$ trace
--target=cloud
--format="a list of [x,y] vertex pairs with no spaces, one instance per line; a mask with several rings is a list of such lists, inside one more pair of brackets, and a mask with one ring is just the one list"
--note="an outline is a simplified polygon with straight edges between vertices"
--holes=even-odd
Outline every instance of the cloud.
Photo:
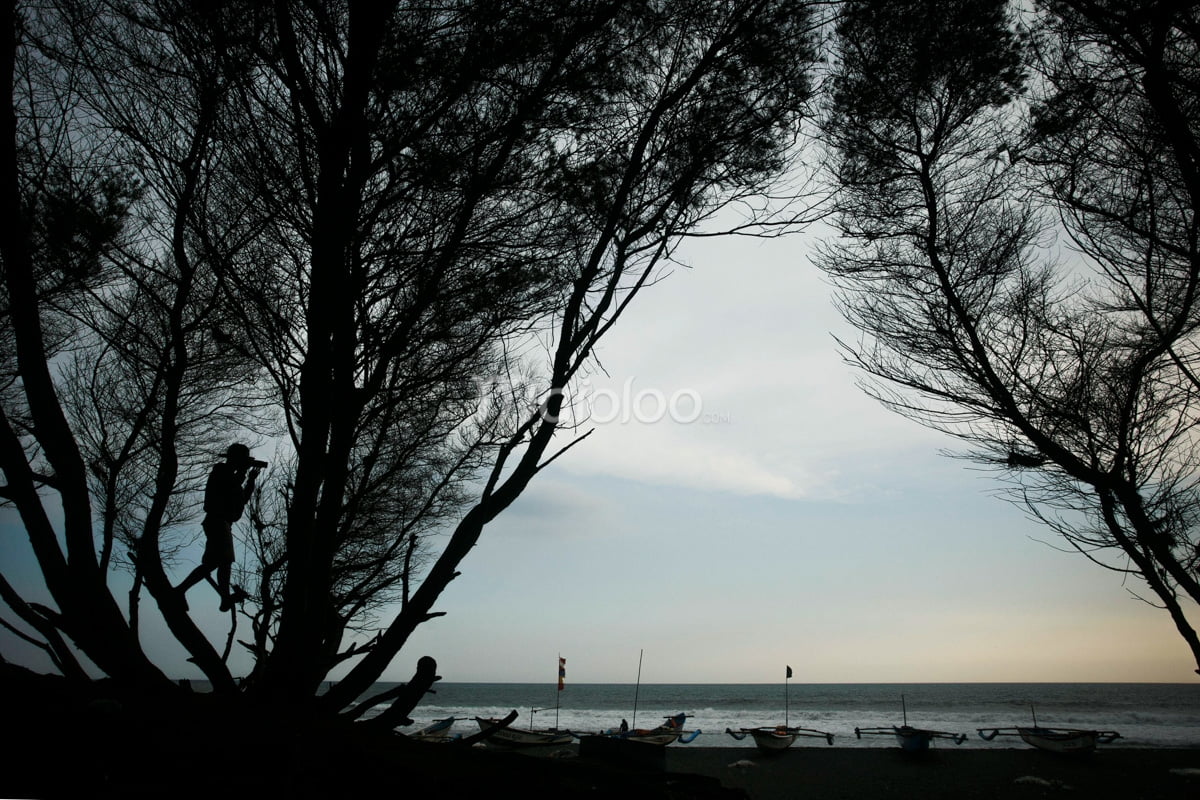
[[947,439],[884,409],[855,385],[853,376],[832,351],[800,353],[758,350],[751,356],[730,362],[709,360],[702,365],[687,364],[687,356],[666,360],[634,352],[618,362],[631,370],[591,376],[578,392],[580,409],[586,419],[580,430],[595,429],[589,438],[560,462],[563,468],[579,474],[608,475],[655,484],[793,499],[845,499],[870,490],[884,474],[911,471],[914,457],[935,458]]
[[734,446],[691,438],[667,425],[651,426],[606,427],[591,437],[574,459],[562,462],[565,470],[584,475],[610,475],[636,481],[697,489],[735,492],[741,494],[799,498],[806,496],[821,482],[816,476],[795,475],[772,467]]
[[653,484],[791,499],[848,499],[873,490],[886,473],[910,471],[915,454],[932,459],[949,440],[887,410],[857,387],[858,374],[837,353],[831,330],[850,337],[849,328],[829,303],[830,289],[817,270],[800,258],[796,240],[750,241],[708,240],[692,249],[697,269],[681,269],[641,294],[600,345],[599,364],[571,393],[595,433],[559,464],[578,475],[609,475]]

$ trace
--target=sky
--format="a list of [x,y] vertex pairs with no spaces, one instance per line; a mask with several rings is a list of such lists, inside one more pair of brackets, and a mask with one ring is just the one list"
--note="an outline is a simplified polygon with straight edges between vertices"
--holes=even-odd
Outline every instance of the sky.
[[1022,509],[999,497],[1002,486],[994,474],[943,453],[960,443],[888,411],[856,386],[857,373],[839,355],[832,336],[854,337],[831,303],[831,290],[798,236],[767,240],[740,238],[698,240],[680,253],[686,265],[638,297],[599,351],[607,376],[594,374],[596,432],[539,476],[516,504],[490,525],[438,606],[447,615],[424,626],[409,647],[413,655],[433,654],[446,681],[552,681],[558,654],[568,658],[568,677],[577,682],[634,682],[641,653],[643,682],[774,682],[788,665],[801,682],[1194,681],[1189,653],[1166,613],[1132,597],[1119,575],[1070,552]]
[[[771,683],[791,665],[794,682],[1190,682],[1196,679],[1187,649],[1166,613],[1134,598],[1119,576],[1061,548],[1050,532],[1000,496],[996,475],[942,453],[959,443],[888,411],[857,388],[855,371],[841,361],[832,335],[853,336],[830,302],[830,287],[808,259],[804,239],[707,239],[684,246],[678,257],[688,265],[641,293],[598,351],[604,369],[591,374],[593,434],[539,475],[521,498],[489,526],[434,610],[446,614],[422,626],[383,678],[405,681],[422,654],[436,658],[443,681],[554,682],[559,655],[567,659],[567,681],[633,683],[655,683]],[[179,677],[201,677],[151,619],[143,637],[152,656]],[[0,508],[0,557],[7,566],[21,555],[15,513]],[[197,595],[190,604],[216,643],[225,638],[212,593],[212,609]],[[9,635],[0,633],[6,657],[20,650]]]

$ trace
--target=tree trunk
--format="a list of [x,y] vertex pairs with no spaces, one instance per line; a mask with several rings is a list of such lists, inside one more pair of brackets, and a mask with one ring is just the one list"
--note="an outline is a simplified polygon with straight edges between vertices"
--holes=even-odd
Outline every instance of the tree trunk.
[[[5,102],[0,143],[0,213],[6,221],[0,232],[0,256],[3,260],[18,369],[37,440],[54,473],[50,484],[62,501],[65,559],[22,448],[6,414],[0,413],[0,458],[12,500],[18,509],[50,591],[62,615],[55,622],[105,673],[117,679],[144,683],[148,687],[173,685],[145,656],[108,588],[94,548],[89,494],[83,460],[55,390],[44,345],[37,288],[29,240],[30,225],[25,216],[20,189],[16,142],[17,122],[12,102]],[[0,11],[0,66],[6,97],[13,97],[17,29],[14,3],[5,3]]]

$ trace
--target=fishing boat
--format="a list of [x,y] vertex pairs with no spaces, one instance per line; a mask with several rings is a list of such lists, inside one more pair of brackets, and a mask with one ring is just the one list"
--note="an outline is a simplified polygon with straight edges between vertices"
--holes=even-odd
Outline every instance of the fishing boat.
[[702,732],[698,729],[693,731],[686,731],[682,728],[689,715],[682,712],[664,719],[664,723],[654,728],[648,729],[630,728],[623,723],[621,727],[602,731],[599,735],[623,740],[664,746],[677,741],[682,744],[690,743]]
[[918,728],[908,725],[905,699],[902,694],[903,724],[900,726],[884,726],[864,728],[855,727],[856,737],[861,739],[863,735],[891,735],[895,737],[901,750],[908,753],[918,753],[927,751],[933,739],[949,739],[956,745],[961,745],[967,738],[966,734],[938,731]]
[[1009,728],[977,729],[982,739],[990,741],[999,735],[1016,735],[1033,747],[1051,752],[1066,754],[1078,754],[1089,753],[1095,750],[1098,744],[1108,744],[1121,736],[1118,732],[1068,728],[1018,727]]
[[1068,728],[1050,728],[1039,725],[1036,716],[1036,710],[1031,706],[1033,722],[1032,726],[999,727],[977,729],[980,737],[989,742],[999,736],[1018,736],[1026,743],[1038,749],[1061,754],[1083,754],[1093,752],[1099,744],[1108,744],[1121,736],[1118,732],[1109,730],[1104,731],[1088,729]]
[[726,733],[739,741],[751,736],[759,750],[765,753],[775,753],[789,748],[797,738],[803,737],[826,738],[828,745],[833,745],[833,734],[813,729],[790,726],[788,682],[793,675],[791,667],[787,666],[785,672],[785,721],[782,725],[741,728],[736,732],[730,728],[726,728]]
[[690,743],[702,732],[698,729],[690,732],[684,730],[683,726],[689,715],[682,712],[665,718],[663,723],[654,728],[636,728],[636,719],[644,650],[639,652],[639,663],[633,705],[633,727],[623,720],[620,727],[601,731],[597,736],[607,739],[661,745],[665,746],[677,741],[682,744]]
[[833,745],[833,734],[812,729],[790,726],[785,724],[773,727],[767,726],[762,726],[754,728],[742,728],[736,732],[729,728],[725,729],[727,733],[737,740],[743,740],[747,735],[751,736],[760,750],[764,752],[777,752],[789,748],[797,738],[804,737],[825,738],[828,744]]
[[482,732],[495,728],[483,741],[488,746],[518,748],[570,744],[575,736],[569,731],[560,731],[554,728],[537,730],[532,728],[526,729],[503,727],[503,719],[474,717],[476,722]]
[[489,732],[483,740],[485,745],[496,747],[520,748],[561,745],[571,743],[576,736],[570,731],[558,729],[561,694],[565,686],[565,669],[566,659],[559,654],[558,660],[557,687],[555,713],[555,723],[553,727],[535,730],[533,726],[534,716],[540,711],[549,710],[530,708],[530,727],[526,729],[512,728],[509,720],[475,717],[481,733]]
[[451,716],[431,723],[407,735],[412,739],[423,741],[446,742],[458,737],[452,737],[450,731],[457,718]]

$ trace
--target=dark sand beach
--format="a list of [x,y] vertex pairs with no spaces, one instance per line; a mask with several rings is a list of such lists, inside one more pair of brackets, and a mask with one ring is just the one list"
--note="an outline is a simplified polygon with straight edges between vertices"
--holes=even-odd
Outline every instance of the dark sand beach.
[[385,796],[608,798],[670,800],[776,800],[790,798],[909,800],[1017,798],[1113,798],[1117,800],[1187,800],[1200,797],[1200,750],[1108,750],[1080,758],[1065,758],[1029,749],[943,751],[912,759],[896,749],[853,748],[797,749],[766,757],[749,748],[666,748],[664,771],[628,768],[622,764],[581,757],[574,746],[545,755],[402,741],[360,741],[339,737],[337,742],[260,741],[258,750],[243,738],[221,755],[198,747],[165,751],[133,736],[123,758],[110,750],[124,750],[117,741],[90,747],[110,751],[109,758],[78,763],[79,749],[43,750],[41,764],[22,760],[9,765],[0,781],[0,797],[218,797],[361,798]]
[[766,757],[753,748],[705,748],[674,744],[655,754],[652,768],[632,766],[622,754],[580,753],[577,744],[538,755],[413,741],[398,735],[363,735],[355,725],[282,719],[276,714],[252,714],[214,699],[195,698],[187,707],[175,703],[70,699],[56,693],[17,692],[10,686],[4,696],[7,704],[5,763],[0,772],[0,797],[228,797],[349,798],[435,796],[442,797],[593,797],[675,799],[863,798],[870,800],[1018,798],[1113,798],[1121,800],[1187,800],[1200,797],[1200,749],[1106,748],[1084,757],[1059,757],[1032,749],[936,749],[914,759],[893,748],[801,747]]
[[1105,749],[1083,757],[1063,757],[1031,749],[935,750],[915,759],[897,749],[801,748],[766,757],[751,749],[697,748],[667,748],[667,768],[673,771],[716,777],[725,788],[742,790],[753,800],[776,798],[866,798],[873,800],[909,798],[1105,798],[1181,800],[1200,797],[1200,750]]

